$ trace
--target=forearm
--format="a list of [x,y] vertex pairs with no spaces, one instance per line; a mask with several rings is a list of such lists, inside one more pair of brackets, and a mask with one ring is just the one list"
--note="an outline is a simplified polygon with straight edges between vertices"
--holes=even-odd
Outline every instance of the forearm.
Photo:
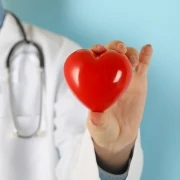
[[96,152],[97,162],[100,167],[104,170],[110,173],[115,174],[122,174],[127,171],[128,165],[129,165],[129,161],[131,154],[132,151],[134,146],[134,143],[131,144],[126,147],[119,152],[115,154],[113,154],[100,147],[96,144],[94,143],[95,150]]

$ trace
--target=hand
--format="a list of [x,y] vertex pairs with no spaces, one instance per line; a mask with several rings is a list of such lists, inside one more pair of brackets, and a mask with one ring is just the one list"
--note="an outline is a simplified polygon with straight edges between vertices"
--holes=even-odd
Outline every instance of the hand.
[[131,63],[134,70],[133,73],[132,79],[129,86],[123,95],[109,109],[102,113],[93,112],[89,112],[87,123],[88,128],[93,140],[95,149],[99,162],[104,169],[107,169],[113,173],[118,173],[125,168],[138,133],[138,132],[142,118],[145,105],[147,89],[147,76],[148,68],[152,54],[152,49],[151,45],[146,45],[142,47],[140,55],[136,49],[130,47],[126,47],[124,43],[120,41],[114,41],[109,43],[106,47],[99,45],[94,46],[90,49],[96,53],[100,53],[104,52],[106,48],[114,50],[120,53],[126,54],[126,55]]

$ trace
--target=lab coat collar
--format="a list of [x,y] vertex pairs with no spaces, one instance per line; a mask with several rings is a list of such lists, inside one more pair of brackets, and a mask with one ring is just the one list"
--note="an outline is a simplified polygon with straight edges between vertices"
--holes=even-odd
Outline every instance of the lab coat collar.
[[4,69],[6,63],[7,57],[11,49],[15,44],[16,43],[23,38],[21,34],[20,30],[13,16],[8,13],[7,13],[3,23],[2,29],[1,27],[0,32],[0,69]]

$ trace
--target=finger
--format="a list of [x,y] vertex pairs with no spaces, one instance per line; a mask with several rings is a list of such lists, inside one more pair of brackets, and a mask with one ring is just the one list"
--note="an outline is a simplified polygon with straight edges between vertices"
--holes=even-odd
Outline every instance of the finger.
[[136,70],[137,74],[142,75],[146,74],[147,73],[151,58],[152,58],[153,50],[152,46],[150,44],[146,44],[148,45],[143,46],[140,53],[139,58],[139,63],[137,67],[136,66]]
[[125,54],[127,51],[126,45],[121,41],[119,41],[115,40],[117,41],[112,41],[106,45],[106,48],[109,49],[114,50],[120,53]]
[[127,56],[129,60],[132,65],[132,67],[136,67],[139,63],[139,55],[138,51],[134,48],[130,47],[127,47],[127,51],[125,55]]
[[105,51],[106,51],[106,47],[102,45],[98,44],[95,45],[90,48],[94,53],[101,53]]
[[137,65],[139,62],[139,55],[138,51],[134,48],[130,47],[126,47],[124,43],[121,41],[114,41],[110,42],[107,46],[106,44],[107,49],[110,49],[115,50],[123,54],[127,54],[126,55],[130,61],[132,65],[132,67],[138,66]]

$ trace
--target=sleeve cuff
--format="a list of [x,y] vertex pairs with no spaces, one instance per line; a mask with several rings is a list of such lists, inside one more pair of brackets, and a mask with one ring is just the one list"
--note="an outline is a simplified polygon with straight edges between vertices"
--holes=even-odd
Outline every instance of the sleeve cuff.
[[125,180],[126,179],[128,175],[128,171],[129,169],[125,172],[123,174],[117,175],[112,174],[105,171],[99,167],[99,175],[101,179],[102,180]]
[[99,175],[101,179],[102,180],[126,180],[128,176],[128,174],[130,167],[131,161],[133,156],[134,148],[133,148],[131,152],[130,159],[129,157],[128,167],[126,171],[122,174],[117,174],[117,175],[109,173],[110,172],[107,172],[101,168],[99,167],[98,166],[99,171]]

